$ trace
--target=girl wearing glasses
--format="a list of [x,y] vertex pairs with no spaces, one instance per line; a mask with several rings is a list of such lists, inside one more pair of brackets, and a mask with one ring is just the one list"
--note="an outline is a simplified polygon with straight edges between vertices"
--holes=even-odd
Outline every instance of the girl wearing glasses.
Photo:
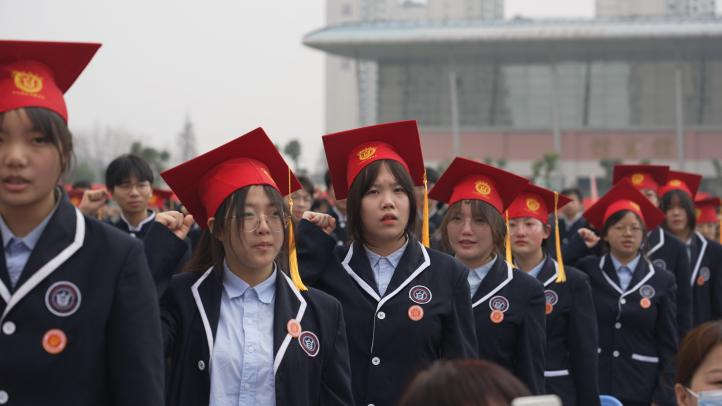
[[674,275],[669,271],[655,266],[648,260],[643,251],[646,229],[653,228],[663,221],[664,215],[626,179],[618,183],[604,196],[585,212],[584,216],[595,229],[602,230],[601,237],[606,254],[602,256],[589,256],[578,262],[578,268],[587,274],[590,278],[598,325],[599,343],[599,393],[615,396],[625,405],[674,405],[672,386],[673,376],[672,362],[677,349],[676,286]]
[[[345,325],[340,304],[330,296],[304,286],[293,267],[288,271],[289,211],[280,191],[290,193],[301,187],[263,130],[259,128],[218,148],[162,173],[163,177],[201,227],[206,230],[185,272],[174,276],[161,300],[165,353],[170,361],[166,376],[168,405],[351,405],[352,401]],[[151,227],[152,240],[169,247],[164,241],[175,240],[177,246],[191,225],[191,217],[175,212],[158,214],[157,221],[167,227]]]
[[445,254],[425,247],[413,234],[417,214],[413,184],[424,186],[424,169],[417,126],[412,120],[362,128],[324,136],[323,142],[337,200],[347,198],[348,230],[354,241],[348,246],[336,246],[334,239],[321,230],[331,218],[328,214],[306,213],[300,227],[299,256],[306,281],[336,297],[342,303],[347,323],[355,403],[361,405],[391,406],[397,404],[405,388],[417,372],[439,358],[472,358],[476,356],[476,338],[474,332],[465,270],[461,264]]

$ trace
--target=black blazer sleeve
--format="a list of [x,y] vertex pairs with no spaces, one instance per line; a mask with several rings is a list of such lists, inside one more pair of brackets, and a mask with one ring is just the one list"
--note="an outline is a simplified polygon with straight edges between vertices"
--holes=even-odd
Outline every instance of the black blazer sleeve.
[[587,256],[601,253],[601,241],[594,247],[590,249],[586,245],[584,241],[579,234],[575,232],[569,239],[569,241],[561,247],[564,263],[576,267],[579,260]]
[[581,405],[599,405],[598,370],[598,331],[596,313],[593,300],[591,287],[588,275],[583,275],[583,279],[575,281],[571,291],[573,298],[569,321],[567,341],[569,345],[570,365],[575,382],[577,403]]
[[454,265],[459,268],[459,271],[454,273],[459,275],[454,286],[453,300],[451,303],[452,308],[449,316],[444,320],[443,333],[443,340],[441,344],[442,357],[450,359],[457,358],[476,358],[478,355],[477,340],[469,287],[467,279],[468,271],[464,266],[457,262]]
[[659,369],[659,378],[653,396],[654,402],[662,406],[675,404],[673,387],[674,383],[674,375],[675,371],[674,360],[678,345],[678,335],[676,319],[677,315],[676,304],[676,284],[673,277],[670,275],[668,286],[667,293],[660,301],[655,329],[657,346],[657,351],[660,362]]
[[182,330],[182,323],[181,306],[174,289],[171,288],[166,290],[160,301],[160,312],[163,344],[164,348],[164,353],[167,358],[174,354],[178,335]]
[[151,275],[140,243],[134,241],[124,260],[124,264],[116,282],[112,311],[107,328],[108,350],[107,357],[112,368],[107,371],[112,387],[108,389],[113,395],[116,405],[163,405],[163,362],[160,321],[158,306],[158,300]]
[[296,235],[297,253],[299,264],[299,270],[304,282],[312,286],[316,283],[325,269],[329,266],[329,262],[334,258],[334,249],[336,245],[334,238],[328,235],[312,223],[302,219],[299,225]]
[[712,302],[711,315],[713,320],[717,320],[722,319],[722,246],[716,243],[710,242],[710,248],[713,248],[714,259],[712,263],[717,265],[711,271],[711,298]]
[[524,322],[517,341],[517,356],[515,362],[515,375],[521,378],[527,385],[532,394],[540,395],[545,393],[544,374],[545,367],[546,327],[546,319],[545,306],[546,302],[542,284],[535,282],[534,286],[529,286],[530,297],[526,307]]
[[333,350],[329,357],[325,361],[325,365],[323,369],[322,383],[320,399],[320,405],[353,405],[354,401],[351,389],[350,363],[345,323],[342,310],[340,303],[335,303],[334,309],[337,320],[337,332],[332,346]]
[[158,296],[162,297],[169,284],[173,274],[177,272],[179,267],[183,264],[190,258],[189,243],[185,240],[181,240],[166,227],[163,225],[155,222],[150,227],[143,242],[145,252],[158,294]]
[[691,273],[691,268],[685,245],[680,242],[674,244],[675,250],[673,257],[677,259],[674,264],[674,269],[669,269],[675,276],[676,282],[677,310],[677,315],[678,331],[680,339],[685,336],[688,331],[691,330],[693,323],[693,305],[692,288],[690,283]]

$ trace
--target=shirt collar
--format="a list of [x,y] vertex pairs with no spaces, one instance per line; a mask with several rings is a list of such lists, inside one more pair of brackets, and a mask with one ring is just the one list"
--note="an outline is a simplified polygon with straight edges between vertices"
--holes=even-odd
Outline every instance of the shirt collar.
[[492,260],[485,264],[472,270],[479,278],[479,279],[483,280],[495,264],[499,256],[495,256]]
[[154,220],[155,218],[155,212],[151,210],[147,210],[148,214],[149,215],[138,224],[138,227],[133,227],[130,223],[124,216],[121,210],[120,215],[120,219],[124,222],[125,222],[128,228],[129,232],[137,232],[141,231],[143,226],[149,222]]
[[397,250],[385,257],[382,256],[374,252],[364,245],[365,250],[370,263],[373,267],[381,258],[386,258],[392,265],[395,269],[400,261],[401,258],[408,244],[408,237],[405,243]]
[[277,269],[275,263],[273,272],[267,279],[252,288],[244,281],[232,272],[229,268],[226,261],[224,259],[224,265],[223,286],[229,298],[232,299],[243,296],[248,289],[254,289],[261,302],[268,304],[272,302],[275,294],[276,275]]
[[529,274],[535,278],[539,278],[538,277],[544,266],[546,262],[546,255],[541,261],[541,262],[534,267],[529,271]]
[[6,247],[13,240],[22,242],[32,251],[36,245],[51,218],[56,211],[62,198],[56,193],[56,199],[55,206],[47,216],[29,233],[24,237],[21,238],[14,235],[5,222],[1,215],[0,218],[0,231],[2,234],[3,247]]
[[612,255],[610,254],[611,259],[614,267],[616,271],[619,271],[622,266],[626,266],[630,271],[632,273],[633,273],[637,266],[642,256],[638,254],[633,260],[628,263],[629,264],[624,265],[619,261]]

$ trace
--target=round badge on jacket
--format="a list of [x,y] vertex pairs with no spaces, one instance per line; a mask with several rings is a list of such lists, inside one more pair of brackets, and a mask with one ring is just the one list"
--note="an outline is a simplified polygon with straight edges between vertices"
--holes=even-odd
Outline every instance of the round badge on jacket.
[[67,317],[75,313],[80,306],[82,297],[79,288],[71,282],[67,281],[58,281],[51,285],[46,292],[45,299],[46,306],[50,312],[59,317]]

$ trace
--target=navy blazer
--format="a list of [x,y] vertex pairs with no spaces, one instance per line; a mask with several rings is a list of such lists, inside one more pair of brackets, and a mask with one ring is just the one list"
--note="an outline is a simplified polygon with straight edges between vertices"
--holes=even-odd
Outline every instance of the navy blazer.
[[[542,284],[533,277],[509,265],[501,258],[497,258],[495,263],[483,280],[472,298],[472,304],[480,358],[492,361],[506,368],[524,382],[533,394],[544,394],[545,342],[545,298]],[[504,314],[500,319],[492,320],[493,309]]]
[[392,406],[397,404],[406,386],[416,373],[439,358],[475,358],[477,353],[466,268],[451,256],[424,247],[414,238],[410,237],[405,251],[394,273],[384,296],[379,295],[372,269],[363,246],[358,242],[338,247],[333,239],[307,220],[301,220],[298,235],[298,257],[304,281],[334,296],[342,303],[348,332],[354,399],[360,405]]
[[669,271],[655,266],[643,257],[639,262],[628,287],[624,292],[619,285],[619,280],[611,259],[608,255],[603,257],[591,256],[579,261],[578,268],[590,276],[595,308],[597,313],[599,337],[599,393],[612,395],[624,402],[638,402],[649,404],[653,401],[659,405],[674,405],[673,377],[674,371],[673,365],[678,343],[676,316],[676,284],[674,276]]
[[692,234],[691,245],[691,263],[693,267],[689,282],[693,292],[693,322],[694,326],[710,321],[722,319],[722,247],[718,242],[706,239],[700,233],[696,232]]
[[[317,290],[299,291],[285,273],[278,271],[274,306],[273,337],[276,405],[353,405],[346,333],[341,305],[335,299]],[[163,336],[166,356],[170,360],[166,378],[168,391],[166,404],[192,406],[208,404],[210,395],[211,358],[219,319],[223,284],[223,266],[210,268],[205,272],[185,272],[174,276],[161,301]],[[292,319],[299,321],[304,333],[298,338],[292,337],[287,330],[287,323]],[[305,332],[312,332],[318,340],[309,344],[312,348],[303,349]]]
[[598,342],[597,321],[589,278],[586,274],[570,266],[565,266],[566,282],[557,283],[558,263],[547,255],[544,265],[537,278],[545,286],[546,312],[546,367],[544,372],[546,393],[559,395],[565,406],[584,405],[600,405],[598,384],[597,355]]
[[[28,261],[14,289],[11,288],[4,255],[4,250],[0,249],[0,397],[10,405],[41,405],[61,403],[71,405],[139,405],[156,406],[163,403],[163,362],[158,300],[140,242],[106,224],[84,216],[63,195],[56,211],[51,217]],[[62,347],[63,335],[67,344]]]

